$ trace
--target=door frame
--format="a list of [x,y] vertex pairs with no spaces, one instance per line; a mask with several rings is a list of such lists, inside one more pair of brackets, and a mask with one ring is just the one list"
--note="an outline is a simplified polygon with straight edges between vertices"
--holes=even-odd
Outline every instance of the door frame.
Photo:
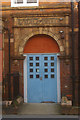
[[[26,61],[27,61],[27,55],[29,55],[29,54],[34,54],[34,53],[29,53],[29,54],[23,54],[23,56],[25,56],[25,59],[23,63],[23,74],[24,74],[24,102],[27,103],[27,62]],[[57,55],[57,103],[60,103],[61,102],[61,89],[60,89],[60,59],[58,57],[60,55],[59,53],[56,54]],[[53,54],[53,53],[35,53],[35,54]],[[55,53],[54,53],[55,54]]]

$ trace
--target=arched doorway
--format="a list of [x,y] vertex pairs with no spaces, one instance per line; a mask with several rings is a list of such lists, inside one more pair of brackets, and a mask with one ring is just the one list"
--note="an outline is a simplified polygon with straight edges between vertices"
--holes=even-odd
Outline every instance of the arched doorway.
[[57,54],[60,52],[59,47],[57,43],[54,39],[49,36],[45,35],[36,35],[32,37],[31,37],[26,44],[24,48],[24,54],[26,57],[26,59],[24,61],[24,102],[34,103],[47,102],[60,102],[60,81],[59,74],[60,76],[59,65],[59,61],[57,57]]

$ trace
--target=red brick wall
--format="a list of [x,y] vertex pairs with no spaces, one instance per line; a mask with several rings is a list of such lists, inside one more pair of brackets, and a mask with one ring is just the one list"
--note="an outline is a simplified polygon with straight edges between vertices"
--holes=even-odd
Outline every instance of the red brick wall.
[[0,82],[2,82],[2,34],[0,32]]
[[61,94],[62,96],[66,96],[70,99],[72,99],[72,85],[71,72],[71,68],[69,63],[68,66],[63,58],[61,61],[60,59],[60,74],[61,88]]
[[[61,89],[61,95],[64,96],[64,95],[68,97],[70,99],[72,99],[72,84],[71,71],[72,67],[71,64],[71,60],[70,58],[70,63],[68,65],[65,63],[65,59],[61,59],[60,62],[60,73]],[[59,52],[59,48],[56,43],[55,40],[53,43],[51,39],[51,43],[50,46],[46,46],[45,45],[45,37],[41,38],[41,36],[37,38],[39,39],[37,40],[34,36],[34,39],[33,42],[31,41],[33,38],[30,39],[27,43],[24,49],[24,53],[32,53],[30,52],[36,53],[40,53],[38,52],[43,53],[45,50],[45,53],[48,53]],[[20,73],[20,78],[19,83],[20,93],[23,97],[24,89],[23,74],[23,60],[17,60],[18,64],[16,64],[14,60],[11,60],[11,73],[18,72]],[[78,34],[79,33],[75,32],[75,46],[74,51],[75,49],[75,65],[76,81],[77,81],[78,73],[78,53],[77,55],[78,51]],[[5,76],[8,72],[9,66],[8,68],[9,63],[8,48],[8,42],[5,42],[4,46],[5,56],[4,58],[5,62]],[[79,82],[75,82],[75,96],[77,102],[78,90],[78,83]],[[12,24],[13,24],[12,18],[9,18],[9,27],[11,31],[11,33],[13,32],[11,28],[12,28]],[[14,43],[11,43],[11,56],[15,55],[14,54]],[[76,18],[77,18],[77,11],[75,11],[75,16],[74,14],[75,20],[75,27],[79,26],[78,25]],[[4,17],[6,14],[7,18],[11,12],[12,11],[7,11],[9,12],[4,12]],[[71,36],[69,41],[70,43],[70,56],[71,54],[72,45],[71,43]],[[6,95],[5,93],[6,99],[8,94],[7,84],[6,87]],[[49,45],[50,38],[48,42],[48,38],[49,38],[48,36],[46,41]],[[42,45],[44,46],[40,47],[42,49],[39,49],[40,44],[41,45],[44,44]],[[55,48],[54,49],[52,44],[55,44]],[[20,13],[22,12],[23,15],[23,11],[19,11]],[[0,56],[2,55],[2,51],[0,54]],[[1,69],[0,69],[0,72],[2,72],[2,69]],[[11,88],[12,90],[12,94],[13,92],[13,88]],[[17,13],[16,9],[14,12]],[[2,60],[1,62],[0,60],[1,64],[0,65],[1,65],[2,65]],[[24,13],[25,14],[26,14],[25,10]],[[39,41],[40,40],[41,42],[36,42]],[[28,12],[31,13],[31,11]],[[0,42],[1,44],[3,43],[1,42]],[[31,45],[30,46],[30,47],[27,46]],[[38,10],[37,12],[39,12]],[[34,41],[35,39],[35,43]],[[32,46],[33,43],[33,47]],[[0,67],[1,68],[1,67],[3,66],[1,66]],[[41,40],[42,38],[42,41]],[[39,51],[36,51],[37,50]],[[0,58],[1,60],[1,57]],[[12,78],[11,79],[12,81]]]
[[[4,73],[3,73],[4,78],[3,79],[4,79],[5,89],[4,88],[3,99],[7,99],[8,98],[8,74],[9,74],[9,42],[7,36],[6,39],[4,39],[5,42],[4,42],[4,69],[3,69]],[[12,41],[10,45],[10,53],[12,57],[12,55],[14,55],[14,43]],[[13,78],[11,77],[11,83],[13,83],[13,81],[12,81]],[[11,60],[11,65],[12,65],[12,60]],[[11,90],[14,89],[11,87]],[[14,86],[11,84],[11,86]],[[5,38],[5,37],[4,37]],[[11,73],[12,73],[12,72]],[[13,92],[13,91],[12,92]]]

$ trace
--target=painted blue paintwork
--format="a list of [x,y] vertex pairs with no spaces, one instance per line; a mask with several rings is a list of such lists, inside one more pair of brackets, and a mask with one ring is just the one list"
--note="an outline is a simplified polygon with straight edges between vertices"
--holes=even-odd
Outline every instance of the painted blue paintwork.
[[[58,55],[54,54],[55,55],[49,54],[50,55],[46,54],[45,55],[43,54],[39,55],[27,55],[27,87],[28,91],[27,89],[28,101],[30,103],[39,103],[45,101],[50,101],[57,102],[57,56]],[[51,60],[51,57],[54,57],[54,60]],[[30,63],[33,63],[33,66],[30,66]],[[39,66],[36,66],[36,63],[39,63]],[[33,72],[30,72],[30,69],[33,69]],[[30,75],[33,75],[33,78],[30,78]],[[32,59],[34,60],[30,60],[30,57],[34,58]],[[40,60],[36,60],[36,57],[40,58],[38,59]],[[39,77],[40,78],[36,78],[36,77],[36,75],[40,75],[38,76],[37,77]],[[51,72],[51,68],[53,70],[54,68],[54,71]],[[45,69],[47,70],[49,71],[45,71]],[[51,77],[52,74],[52,79]],[[52,66],[51,64],[52,62]],[[37,68],[37,72],[36,70]]]

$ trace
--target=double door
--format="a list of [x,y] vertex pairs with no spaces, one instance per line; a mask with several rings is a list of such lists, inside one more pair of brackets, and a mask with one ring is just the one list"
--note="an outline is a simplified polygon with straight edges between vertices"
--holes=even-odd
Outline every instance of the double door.
[[56,55],[50,54],[38,54],[34,55],[30,54],[28,55],[27,56],[27,91],[28,103],[33,103],[48,102],[57,102],[57,55],[55,54]]

